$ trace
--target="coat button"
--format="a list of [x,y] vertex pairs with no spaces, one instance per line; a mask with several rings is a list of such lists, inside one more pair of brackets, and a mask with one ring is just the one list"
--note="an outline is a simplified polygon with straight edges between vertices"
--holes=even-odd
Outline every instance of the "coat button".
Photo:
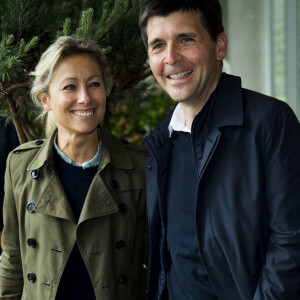
[[120,213],[125,213],[127,211],[127,207],[126,204],[122,203],[121,202],[118,206]]
[[126,243],[123,241],[121,240],[115,243],[116,248],[122,251],[125,249]]
[[35,204],[33,203],[29,203],[27,206],[27,211],[31,213],[33,213],[35,208]]
[[119,189],[119,185],[118,181],[114,180],[111,180],[110,184],[113,189]]
[[152,166],[150,165],[147,166],[148,170],[152,170]]
[[39,145],[43,144],[43,140],[38,140],[34,143],[37,145]]
[[29,273],[27,277],[29,282],[35,282],[36,280],[36,275],[33,273]]
[[123,275],[119,276],[119,282],[122,284],[126,284],[128,280],[128,276],[126,275]]
[[29,238],[27,241],[28,246],[32,248],[36,247],[37,243],[35,239],[33,238]]
[[34,179],[38,178],[39,174],[38,170],[34,170],[32,171],[31,172],[31,178]]

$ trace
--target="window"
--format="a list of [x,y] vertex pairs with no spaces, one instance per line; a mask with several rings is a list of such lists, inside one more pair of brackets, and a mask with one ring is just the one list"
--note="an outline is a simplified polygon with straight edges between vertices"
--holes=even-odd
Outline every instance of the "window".
[[271,31],[272,29],[271,35],[272,63],[271,61],[272,71],[272,92],[273,96],[279,99],[287,101],[287,46],[286,23],[286,9],[285,0],[272,0],[271,11]]
[[299,36],[300,32],[299,28],[300,22],[300,1],[296,0],[270,0],[271,22],[271,60],[272,95],[287,102],[293,109],[300,119],[300,38]]

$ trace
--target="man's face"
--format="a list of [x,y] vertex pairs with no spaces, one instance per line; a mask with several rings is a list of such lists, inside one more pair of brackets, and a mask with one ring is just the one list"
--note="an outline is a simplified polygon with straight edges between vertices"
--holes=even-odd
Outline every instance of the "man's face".
[[212,41],[208,32],[205,30],[200,21],[200,13],[193,11],[178,11],[167,16],[156,16],[149,18],[147,25],[149,63],[152,71],[156,79],[163,89],[176,101],[188,104],[197,102],[206,101],[217,85],[222,69],[222,59],[225,58],[227,49],[227,36],[223,33],[219,34],[216,42]]

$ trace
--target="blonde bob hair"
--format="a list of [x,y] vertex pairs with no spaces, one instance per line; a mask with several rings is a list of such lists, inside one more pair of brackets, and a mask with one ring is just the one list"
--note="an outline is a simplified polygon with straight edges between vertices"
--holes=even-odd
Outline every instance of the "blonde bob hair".
[[31,74],[34,77],[30,94],[33,101],[38,108],[40,108],[40,113],[39,118],[46,119],[45,132],[46,137],[49,137],[57,127],[57,124],[52,111],[47,111],[42,104],[39,97],[39,93],[48,93],[50,83],[53,72],[61,59],[74,55],[81,54],[88,54],[98,63],[102,73],[106,95],[108,95],[112,87],[112,79],[111,74],[108,69],[108,65],[104,54],[101,49],[96,43],[89,41],[79,39],[69,36],[62,36],[55,41],[42,55],[35,69]]

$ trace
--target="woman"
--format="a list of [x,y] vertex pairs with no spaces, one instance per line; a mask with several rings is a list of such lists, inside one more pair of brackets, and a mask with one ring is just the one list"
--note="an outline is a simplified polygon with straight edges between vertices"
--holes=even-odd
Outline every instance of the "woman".
[[47,115],[46,140],[38,140],[21,145],[9,155],[5,178],[4,221],[4,229],[2,239],[3,252],[0,267],[0,299],[45,299],[79,299],[84,300],[95,299],[138,300],[143,299],[145,271],[143,265],[146,259],[147,228],[146,223],[145,187],[143,166],[144,160],[144,148],[123,143],[100,125],[105,114],[106,96],[111,87],[111,81],[103,54],[97,45],[69,37],[61,37],[45,51],[33,73],[34,79],[31,95],[35,103],[43,108]]

